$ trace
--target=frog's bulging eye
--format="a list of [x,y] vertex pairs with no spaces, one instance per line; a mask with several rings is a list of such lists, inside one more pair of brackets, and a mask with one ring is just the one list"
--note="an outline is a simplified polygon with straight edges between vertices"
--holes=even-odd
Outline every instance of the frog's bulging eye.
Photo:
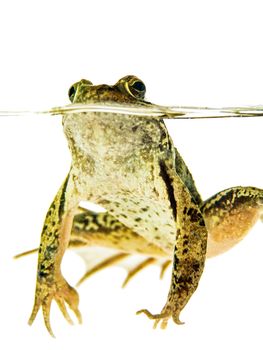
[[77,91],[88,88],[93,85],[91,81],[83,79],[78,82],[74,83],[70,88],[68,92],[69,100],[70,98],[71,103],[73,103],[75,96]]
[[145,96],[146,90],[145,84],[139,79],[136,76],[132,75],[127,75],[119,80],[115,85],[122,93],[127,94],[127,93],[133,97],[137,99],[139,99],[143,100]]
[[76,91],[76,89],[75,84],[71,86],[68,92],[68,95],[71,102],[73,103],[74,98]]
[[134,97],[143,99],[145,97],[146,89],[145,84],[140,80],[136,80],[132,82],[131,82],[129,86],[130,93],[134,96]]
[[133,83],[132,86],[133,88],[139,92],[144,92],[146,89],[144,83],[140,81],[137,81]]

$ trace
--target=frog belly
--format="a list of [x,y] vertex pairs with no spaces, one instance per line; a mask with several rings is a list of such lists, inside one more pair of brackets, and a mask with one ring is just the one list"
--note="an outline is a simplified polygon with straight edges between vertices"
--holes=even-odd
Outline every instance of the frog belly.
[[172,210],[169,201],[159,201],[155,198],[143,197],[137,195],[133,193],[126,193],[125,196],[118,194],[109,194],[101,198],[95,197],[93,202],[95,202],[103,207],[112,215],[125,225],[138,234],[142,236],[149,242],[158,246],[170,255],[172,254],[175,241],[176,231],[176,223],[174,219]]

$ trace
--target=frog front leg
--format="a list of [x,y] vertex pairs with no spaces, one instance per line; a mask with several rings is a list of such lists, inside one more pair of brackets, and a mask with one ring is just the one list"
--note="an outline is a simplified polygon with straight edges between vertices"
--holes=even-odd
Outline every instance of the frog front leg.
[[170,289],[168,295],[167,301],[160,314],[153,314],[145,309],[138,311],[138,313],[145,313],[151,319],[155,319],[155,328],[161,320],[161,328],[165,328],[169,319],[171,317],[176,324],[182,324],[179,317],[181,312],[196,289],[203,270],[206,256],[207,236],[208,234],[202,214],[198,205],[196,204],[189,191],[182,181],[177,175],[174,169],[173,164],[169,161],[164,161],[160,163],[160,173],[165,182],[176,222],[177,228],[176,242],[174,247],[173,268]]
[[62,275],[61,270],[61,263],[64,253],[67,248],[69,242],[74,213],[79,201],[78,196],[74,189],[74,185],[72,179],[69,175],[59,190],[48,211],[45,220],[42,232],[38,256],[37,280],[36,284],[35,301],[32,313],[29,320],[29,324],[32,324],[40,308],[42,308],[45,325],[50,334],[54,337],[50,323],[50,309],[53,298],[55,300],[64,316],[70,323],[72,322],[67,312],[65,302],[72,309],[81,323],[81,315],[78,309],[79,298],[77,292],[66,281]]

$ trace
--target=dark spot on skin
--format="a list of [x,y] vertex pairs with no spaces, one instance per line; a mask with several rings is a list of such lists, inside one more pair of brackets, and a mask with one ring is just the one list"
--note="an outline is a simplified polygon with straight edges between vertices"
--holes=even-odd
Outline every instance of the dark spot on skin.
[[43,278],[47,277],[49,274],[48,270],[46,269],[45,265],[41,264],[38,271],[38,277],[42,279]]
[[[90,219],[89,218],[85,218],[85,220],[81,223],[84,223],[85,226],[89,226],[90,222]],[[81,221],[80,220],[80,222],[81,222]]]
[[151,135],[146,134],[144,135],[143,135],[142,139],[142,143],[147,144],[145,145],[149,144],[152,144],[153,143],[153,139],[149,136]]
[[192,198],[191,199],[191,203],[196,205],[196,201]]
[[41,280],[42,279],[48,276],[48,273],[44,271],[40,271],[38,272],[38,276]]
[[177,267],[177,265],[179,262],[179,260],[175,254],[173,261],[173,267],[175,271]]
[[46,231],[48,227],[49,226],[45,225],[44,224],[43,231]]
[[181,253],[186,254],[188,253],[188,249],[186,248],[182,250],[184,251]]
[[145,207],[141,209],[141,210],[145,212],[149,210],[149,207]]
[[175,222],[176,221],[177,215],[177,206],[176,201],[174,195],[174,191],[172,183],[172,180],[169,175],[167,171],[167,169],[164,163],[165,162],[160,162],[160,175],[165,183],[168,196],[171,206],[174,218]]
[[198,272],[200,268],[200,264],[198,262],[194,262],[196,263],[192,264],[192,268],[193,268],[195,272]]
[[[187,215],[190,216],[192,215],[195,209],[191,208],[190,207],[187,211]],[[186,209],[186,208],[185,207],[185,209]]]
[[179,284],[183,287],[183,286],[187,287],[189,284],[192,285],[192,277],[190,276],[181,276],[175,281]]
[[65,199],[66,191],[69,179],[69,175],[68,175],[65,181],[62,189],[62,193],[60,198],[60,202],[58,212],[60,218],[62,216],[64,212],[64,209],[66,198]]
[[157,231],[158,231],[158,227],[154,227],[154,230]]
[[56,224],[56,222],[54,221],[52,221],[52,226],[55,226]]
[[50,260],[55,253],[56,253],[57,249],[57,247],[55,246],[47,246],[47,247],[44,253],[45,259]]
[[188,240],[184,240],[183,245],[183,247],[187,246],[189,243],[189,241]]
[[140,217],[138,217],[134,219],[137,223],[138,222],[142,220]]
[[204,227],[205,226],[205,222],[203,218],[202,218],[199,223],[199,225]]
[[98,227],[99,225],[98,221],[98,217],[99,216],[95,215],[91,218],[93,219],[93,223],[95,223]]
[[[118,224],[120,228],[122,226],[121,223],[118,223],[117,220],[113,220],[115,219],[111,220],[109,224],[111,225],[109,226],[112,226],[116,224]],[[105,221],[106,221],[106,220],[105,219]]]
[[196,222],[200,221],[200,223],[202,219],[202,215],[194,208],[189,208],[187,212],[187,215],[191,217],[190,218],[191,222]]
[[160,240],[161,239],[160,236],[155,236],[155,237],[156,240]]
[[119,215],[125,218],[127,218],[127,215],[125,214],[121,214]]

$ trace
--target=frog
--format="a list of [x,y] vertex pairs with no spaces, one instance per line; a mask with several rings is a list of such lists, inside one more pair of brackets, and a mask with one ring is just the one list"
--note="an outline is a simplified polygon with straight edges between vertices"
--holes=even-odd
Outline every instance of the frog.
[[[95,272],[107,266],[115,264],[136,254],[144,257],[141,263],[130,270],[125,283],[135,274],[149,264],[162,261],[162,273],[171,262],[172,267],[171,280],[167,298],[160,313],[153,313],[146,309],[139,310],[136,314],[144,314],[154,322],[154,327],[165,328],[171,318],[177,325],[182,324],[180,314],[197,288],[204,269],[206,258],[218,255],[228,250],[241,241],[257,221],[263,217],[263,190],[252,186],[237,186],[223,190],[203,201],[197,189],[192,175],[175,145],[165,125],[165,115],[157,120],[133,114],[125,114],[109,111],[96,111],[78,112],[73,110],[62,115],[62,124],[72,158],[70,169],[49,208],[44,221],[38,255],[35,298],[29,324],[33,323],[41,308],[45,325],[50,335],[54,336],[50,320],[50,309],[52,301],[56,302],[66,320],[72,324],[68,309],[72,310],[79,322],[83,320],[79,308],[79,296],[77,290],[67,282],[61,271],[61,263],[67,248],[103,247],[110,250],[113,254],[87,272],[80,282]],[[116,103],[126,106],[146,107],[153,105],[145,99],[146,89],[144,82],[134,75],[127,75],[119,80],[113,85],[102,84],[94,86],[89,80],[83,79],[72,85],[67,93],[72,104],[98,104]],[[104,212],[97,213],[80,207],[83,201],[89,201],[104,208]]]

